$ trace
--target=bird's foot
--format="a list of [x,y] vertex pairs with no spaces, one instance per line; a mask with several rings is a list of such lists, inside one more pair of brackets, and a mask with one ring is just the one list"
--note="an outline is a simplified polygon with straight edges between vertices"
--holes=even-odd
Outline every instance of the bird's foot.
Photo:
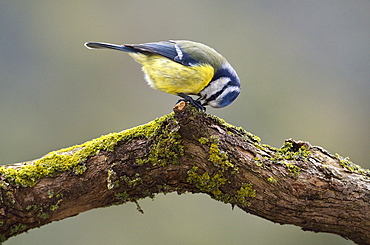
[[192,106],[196,107],[198,110],[202,111],[206,111],[206,108],[201,104],[200,100],[195,100],[191,97],[185,94],[181,93],[180,93],[177,95],[184,99],[180,99],[177,103],[179,103],[181,101],[189,102]]

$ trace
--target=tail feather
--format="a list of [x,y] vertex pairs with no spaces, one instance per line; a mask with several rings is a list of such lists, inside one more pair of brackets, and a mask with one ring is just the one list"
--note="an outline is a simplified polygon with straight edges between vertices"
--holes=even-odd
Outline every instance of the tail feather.
[[100,49],[104,48],[111,49],[128,52],[132,52],[135,53],[140,51],[134,48],[130,47],[129,47],[122,45],[118,45],[106,43],[96,42],[86,42],[85,45],[87,48],[92,49]]

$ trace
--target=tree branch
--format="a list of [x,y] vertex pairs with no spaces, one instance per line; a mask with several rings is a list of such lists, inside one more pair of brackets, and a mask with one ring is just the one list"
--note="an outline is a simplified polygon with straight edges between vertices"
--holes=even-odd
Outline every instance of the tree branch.
[[33,228],[95,208],[132,202],[161,193],[177,192],[206,193],[216,200],[236,206],[247,212],[281,224],[291,224],[299,226],[304,230],[333,233],[352,240],[359,244],[370,244],[370,172],[337,155],[332,154],[321,148],[302,141],[287,140],[281,149],[261,144],[259,138],[241,129],[228,124],[220,119],[194,110],[181,101],[174,109],[175,112],[144,125],[118,133],[109,134],[80,145],[52,152],[41,158],[33,161],[0,167],[0,232],[2,241]]

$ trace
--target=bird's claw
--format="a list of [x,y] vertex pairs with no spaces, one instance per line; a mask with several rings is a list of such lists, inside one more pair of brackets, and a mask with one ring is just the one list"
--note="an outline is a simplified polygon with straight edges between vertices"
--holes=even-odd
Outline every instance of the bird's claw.
[[192,106],[196,107],[198,110],[206,112],[206,108],[201,104],[200,100],[195,100],[191,97],[185,94],[181,93],[177,94],[184,99],[180,99],[177,103],[179,103],[181,101],[189,102]]

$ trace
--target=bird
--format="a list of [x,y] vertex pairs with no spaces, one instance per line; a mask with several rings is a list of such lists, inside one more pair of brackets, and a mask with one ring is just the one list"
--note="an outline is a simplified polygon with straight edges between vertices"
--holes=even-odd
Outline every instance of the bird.
[[[168,41],[151,42],[140,44],[126,44],[122,45],[100,42],[86,42],[85,46],[90,49],[112,49],[126,52],[137,62],[142,65],[142,69],[144,73],[144,77],[150,87],[163,92],[180,96],[185,101],[202,111],[206,110],[205,106],[209,105],[214,108],[221,108],[230,104],[237,98],[240,93],[240,81],[236,72],[226,59],[220,54],[212,48],[204,44],[197,42],[185,40],[170,40]],[[200,96],[196,99],[192,99],[191,95]]]

